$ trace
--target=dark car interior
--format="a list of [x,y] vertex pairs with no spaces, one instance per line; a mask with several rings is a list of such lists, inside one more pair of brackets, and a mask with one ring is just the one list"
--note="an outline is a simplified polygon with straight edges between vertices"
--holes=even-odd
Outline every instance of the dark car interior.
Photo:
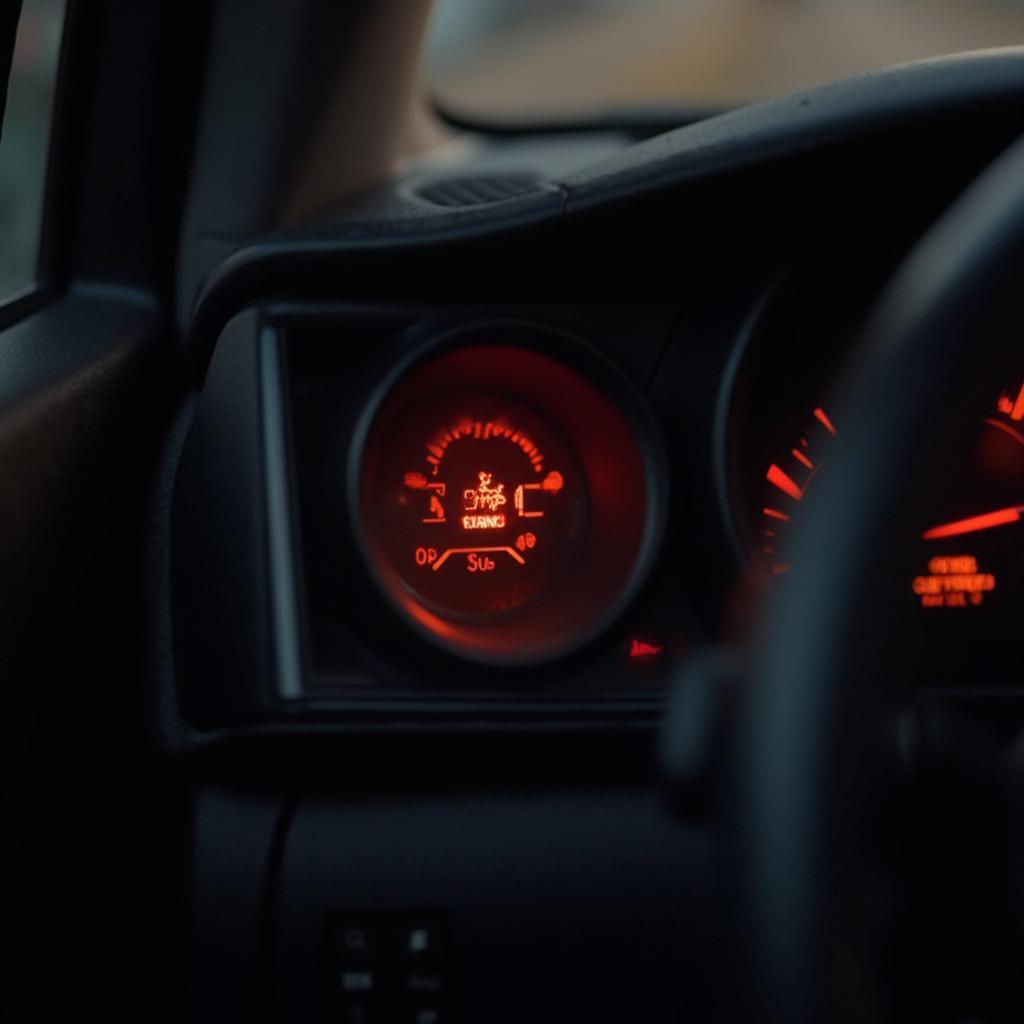
[[[14,1019],[76,1021],[464,1022],[1011,1022],[1023,1016],[1020,766],[1024,586],[1024,46],[907,62],[732,109],[662,108],[491,123],[431,103],[420,70],[430,0],[68,0],[63,18],[32,284],[0,303],[0,670],[6,689],[4,983]],[[17,61],[28,0],[0,8],[0,81]]]

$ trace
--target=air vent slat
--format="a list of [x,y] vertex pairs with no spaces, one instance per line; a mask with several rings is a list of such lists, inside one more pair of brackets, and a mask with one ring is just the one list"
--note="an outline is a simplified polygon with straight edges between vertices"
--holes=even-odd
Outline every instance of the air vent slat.
[[416,196],[435,205],[454,208],[486,205],[509,200],[541,190],[543,186],[541,179],[536,176],[525,174],[468,176],[432,182],[417,189]]

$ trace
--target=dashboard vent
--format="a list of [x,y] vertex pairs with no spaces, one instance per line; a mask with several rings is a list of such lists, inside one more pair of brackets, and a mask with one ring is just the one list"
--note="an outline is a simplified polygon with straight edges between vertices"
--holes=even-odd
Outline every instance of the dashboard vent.
[[541,179],[531,174],[504,174],[506,175],[469,176],[434,182],[416,189],[416,195],[428,202],[445,207],[468,207],[485,205],[504,201],[542,190],[543,186]]

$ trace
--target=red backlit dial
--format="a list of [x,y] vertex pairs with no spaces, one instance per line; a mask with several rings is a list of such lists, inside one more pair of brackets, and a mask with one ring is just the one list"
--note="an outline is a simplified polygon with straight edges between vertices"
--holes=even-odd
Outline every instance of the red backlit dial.
[[[362,440],[356,439],[355,508],[359,539],[371,574],[393,606],[420,635],[449,652],[491,664],[532,664],[568,653],[598,634],[622,611],[651,564],[662,521],[659,482],[660,451],[636,394],[607,364],[561,336],[540,335],[546,345],[588,366],[587,375],[534,348],[495,343],[426,350],[425,356],[399,375],[372,410]],[[488,328],[484,336],[521,335],[517,329]]]
[[380,537],[405,586],[429,609],[445,616],[472,620],[510,613],[542,595],[552,586],[572,556],[583,529],[586,500],[581,474],[563,441],[544,419],[519,402],[499,394],[449,395],[414,409],[391,426],[381,448],[385,471],[378,479],[375,503],[382,513]]
[[[1020,526],[1024,513],[1024,385],[1001,393],[980,429],[974,459],[948,482],[948,492],[933,509],[922,512],[926,516],[908,584],[908,596],[929,611],[993,608],[1024,586],[1024,560],[1018,556]],[[837,429],[823,407],[815,409],[805,430],[788,451],[767,467],[762,483],[758,549],[773,576],[788,572],[792,566],[787,556],[789,524],[820,471],[827,471],[829,444]]]
[[763,493],[759,539],[759,552],[765,559],[773,575],[780,575],[789,571],[791,566],[784,553],[786,529],[798,502],[802,499],[827,457],[827,441],[836,434],[836,429],[825,410],[818,406],[803,434],[799,437],[789,453],[770,465],[765,473],[766,488]]

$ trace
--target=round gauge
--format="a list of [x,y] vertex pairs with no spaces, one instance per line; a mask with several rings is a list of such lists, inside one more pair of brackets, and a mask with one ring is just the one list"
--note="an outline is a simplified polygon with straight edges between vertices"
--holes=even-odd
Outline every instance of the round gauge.
[[508,345],[473,345],[427,355],[399,374],[370,418],[355,455],[354,507],[367,563],[384,593],[417,631],[441,647],[476,660],[507,664],[530,663],[564,654],[600,633],[631,597],[650,562],[660,523],[658,449],[636,395],[599,359],[587,375],[534,349]]
[[[774,584],[801,570],[794,553],[804,504],[838,464],[831,460],[835,440],[844,434],[841,406],[834,401],[833,383],[841,379],[841,363],[856,347],[863,318],[877,296],[877,283],[852,275],[840,294],[821,277],[796,278],[767,301],[722,401],[729,412],[720,441],[730,472],[724,473],[731,527],[741,555],[752,571],[742,577],[732,596],[730,628],[742,631],[758,601],[772,598]],[[937,686],[1018,684],[1017,654],[1004,643],[1024,607],[1024,547],[1019,543],[1024,522],[1024,383],[993,379],[988,399],[963,395],[980,409],[975,436],[967,440],[968,457],[952,459],[941,481],[915,497],[920,532],[901,548],[899,557],[876,566],[879,599],[904,609],[918,676]]]
[[[911,573],[906,582],[908,597],[932,613],[974,610],[978,615],[1010,600],[1024,582],[1024,563],[1018,538],[1010,527],[1020,523],[1024,514],[1024,384],[1001,392],[980,425],[973,460],[952,475],[932,508],[923,510],[919,549],[911,555]],[[820,472],[828,473],[829,441],[838,431],[824,408],[817,406],[809,417],[807,427],[764,468],[760,491],[762,497],[756,553],[774,576],[790,571],[792,564],[787,556],[792,518]]]
[[387,557],[408,590],[423,606],[436,614],[464,621],[482,620],[512,613],[547,593],[571,561],[585,530],[587,490],[583,474],[562,436],[538,414],[507,394],[474,392],[443,395],[401,415],[383,437],[380,458],[396,471],[376,480],[380,489],[372,499],[380,514],[376,530]]

